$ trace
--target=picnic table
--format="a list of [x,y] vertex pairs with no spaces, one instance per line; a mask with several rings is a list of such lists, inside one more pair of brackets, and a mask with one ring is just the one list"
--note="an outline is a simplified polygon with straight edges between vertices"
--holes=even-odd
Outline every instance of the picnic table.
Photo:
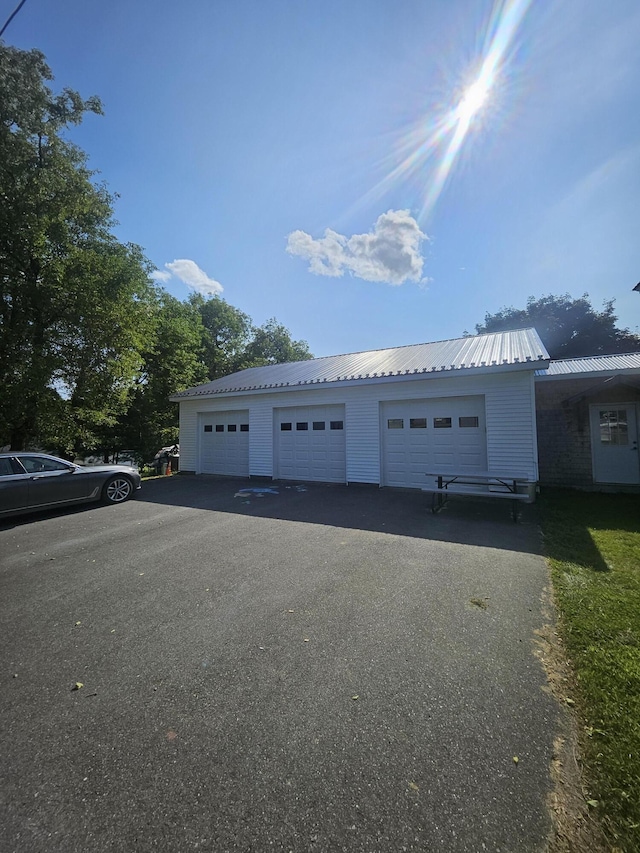
[[423,492],[432,494],[432,513],[436,513],[444,507],[451,496],[504,499],[511,500],[511,512],[514,522],[518,520],[520,503],[533,503],[536,483],[527,473],[490,471],[477,472],[473,471],[441,471],[425,473],[426,478],[434,478],[434,485],[422,487]]

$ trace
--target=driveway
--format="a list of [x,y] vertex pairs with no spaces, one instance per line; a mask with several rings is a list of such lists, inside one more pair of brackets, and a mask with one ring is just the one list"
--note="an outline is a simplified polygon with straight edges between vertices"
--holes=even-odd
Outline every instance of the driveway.
[[265,484],[278,493],[242,492],[261,483],[174,476],[146,482],[137,499],[121,506],[83,508],[0,524],[0,625],[3,640],[0,705],[4,733],[0,771],[0,850],[30,853],[113,851],[380,851],[543,851],[551,828],[546,802],[550,789],[549,768],[558,713],[535,653],[535,631],[545,623],[543,596],[548,576],[531,507],[517,526],[504,506],[459,502],[433,517],[420,494],[350,486]]

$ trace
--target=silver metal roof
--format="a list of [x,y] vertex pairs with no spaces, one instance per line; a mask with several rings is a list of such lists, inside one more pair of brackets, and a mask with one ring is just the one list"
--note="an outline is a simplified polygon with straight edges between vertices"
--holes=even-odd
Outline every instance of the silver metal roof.
[[207,396],[286,387],[359,380],[364,381],[411,374],[440,374],[453,371],[485,370],[507,366],[532,369],[535,363],[548,362],[549,356],[535,329],[524,329],[386,349],[324,357],[311,360],[249,368],[205,384],[172,395],[171,399],[176,400],[199,396]]
[[559,377],[580,374],[587,374],[617,371],[640,371],[640,352],[637,353],[602,355],[562,360],[552,360],[547,368],[536,370],[535,378]]

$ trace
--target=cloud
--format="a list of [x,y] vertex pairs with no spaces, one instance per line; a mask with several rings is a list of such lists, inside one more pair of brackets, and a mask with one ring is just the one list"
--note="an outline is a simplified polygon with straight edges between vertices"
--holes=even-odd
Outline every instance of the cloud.
[[346,237],[328,228],[323,238],[315,239],[305,232],[298,229],[289,235],[286,252],[309,261],[309,270],[315,274],[340,278],[346,271],[363,280],[400,285],[407,281],[420,282],[424,261],[420,253],[421,241],[428,239],[408,210],[390,210],[378,217],[372,232]]
[[219,282],[211,278],[193,261],[189,259],[177,259],[172,262],[165,263],[166,270],[157,270],[151,274],[154,279],[165,282],[174,277],[178,279],[194,290],[204,295],[213,295],[222,293],[223,287]]

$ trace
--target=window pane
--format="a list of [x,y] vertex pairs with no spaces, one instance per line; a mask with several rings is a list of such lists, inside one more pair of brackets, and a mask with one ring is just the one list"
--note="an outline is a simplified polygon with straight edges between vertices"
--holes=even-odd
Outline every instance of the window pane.
[[0,476],[10,476],[14,473],[11,466],[10,460],[7,458],[0,458]]
[[240,431],[243,432],[248,432],[249,430],[249,424],[241,424],[240,427]]
[[342,430],[343,428],[343,421],[331,421],[330,424],[330,429],[333,430]]
[[410,418],[410,429],[427,429],[427,418]]
[[212,425],[204,425],[204,432],[212,432],[213,430],[213,429]]
[[628,431],[627,414],[626,410],[602,410],[599,412],[600,420],[600,437],[601,443],[609,445],[628,445]]
[[459,417],[459,428],[471,428],[479,426],[479,420],[477,416],[466,416],[462,417]]
[[46,471],[67,471],[71,470],[71,466],[65,464],[65,463],[50,459],[45,459],[37,457],[20,457],[20,461],[28,473],[32,473]]
[[237,425],[235,424],[231,424],[227,425],[227,431],[230,432],[236,432],[237,430]]
[[395,419],[388,419],[388,429],[402,429],[404,425],[403,419],[399,418]]
[[296,425],[296,430],[300,431],[304,431],[308,430],[308,423],[306,422],[297,422]]
[[217,424],[215,428],[215,430],[217,433],[222,432],[224,432],[224,425],[220,424]]
[[325,422],[323,421],[317,421],[313,422],[313,430],[325,430]]
[[290,422],[282,422],[280,426],[281,431],[291,431],[292,427],[292,423]]
[[452,421],[451,417],[440,417],[438,418],[434,418],[434,428],[452,428]]

